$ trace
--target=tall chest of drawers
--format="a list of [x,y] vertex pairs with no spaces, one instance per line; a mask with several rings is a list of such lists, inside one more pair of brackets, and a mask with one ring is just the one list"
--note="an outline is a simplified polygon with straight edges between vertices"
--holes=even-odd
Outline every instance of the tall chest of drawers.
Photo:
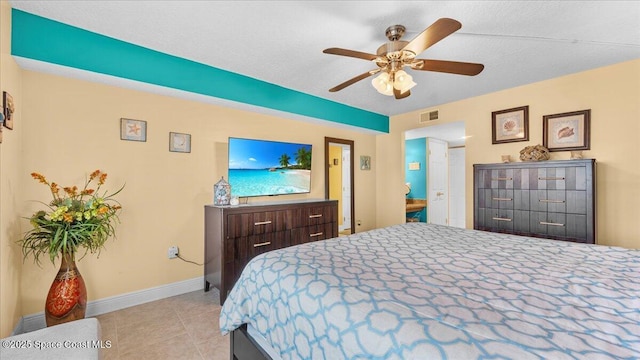
[[595,198],[596,185],[595,180],[596,159],[576,160],[550,161],[474,165],[474,229],[586,243],[596,243]]
[[205,205],[205,291],[209,291],[211,285],[220,290],[220,305],[224,302],[228,293],[235,283],[247,263],[254,257],[265,252],[303,243],[331,238],[338,236],[338,213],[336,200],[308,200],[304,201],[279,202],[234,206]]

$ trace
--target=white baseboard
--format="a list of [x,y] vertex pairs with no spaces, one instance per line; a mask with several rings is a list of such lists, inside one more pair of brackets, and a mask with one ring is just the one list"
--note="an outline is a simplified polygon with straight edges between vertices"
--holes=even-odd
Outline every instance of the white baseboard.
[[[134,306],[182,294],[199,290],[204,290],[204,276],[151,288],[92,301],[87,303],[86,313],[86,317],[91,317]],[[45,328],[46,326],[44,311],[37,313],[23,316],[18,323],[12,335],[19,334]]]

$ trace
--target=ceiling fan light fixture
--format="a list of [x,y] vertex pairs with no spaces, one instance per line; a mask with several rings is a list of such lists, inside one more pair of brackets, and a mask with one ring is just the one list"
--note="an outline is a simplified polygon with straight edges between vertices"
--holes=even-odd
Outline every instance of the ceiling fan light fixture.
[[383,72],[373,79],[372,82],[373,87],[380,93],[384,95],[391,96],[393,95],[393,87],[390,81],[390,77],[388,72]]
[[410,75],[403,70],[400,70],[396,72],[394,77],[395,79],[393,86],[397,90],[398,90],[402,93],[406,92],[412,88],[417,85],[413,80],[411,75]]

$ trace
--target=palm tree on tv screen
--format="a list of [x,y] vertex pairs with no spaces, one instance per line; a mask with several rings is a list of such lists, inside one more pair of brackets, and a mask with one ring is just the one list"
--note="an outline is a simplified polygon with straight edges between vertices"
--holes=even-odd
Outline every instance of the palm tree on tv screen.
[[279,161],[281,166],[285,168],[286,168],[289,166],[289,162],[291,158],[286,154],[282,154]]
[[302,147],[300,148],[299,148],[296,154],[296,160],[299,165],[302,169],[310,169],[311,167],[311,152],[306,149],[306,148]]

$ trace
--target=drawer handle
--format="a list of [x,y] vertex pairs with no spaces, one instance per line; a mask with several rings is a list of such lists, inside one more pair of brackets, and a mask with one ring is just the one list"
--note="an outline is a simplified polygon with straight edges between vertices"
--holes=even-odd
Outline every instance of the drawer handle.
[[565,201],[563,200],[557,200],[543,199],[539,199],[539,202],[552,203],[565,203]]
[[309,215],[309,218],[318,218],[324,216],[321,214],[316,214],[312,215]]
[[510,177],[502,177],[504,178],[499,177],[497,178],[492,178],[492,180],[503,181],[501,180],[506,180],[508,181],[513,179]]
[[492,198],[493,200],[500,201],[512,201],[512,198]]
[[272,243],[269,241],[265,242],[256,244],[253,245],[254,248],[270,245]]
[[560,223],[544,222],[540,221],[542,222],[538,222],[542,225],[559,226],[564,226],[564,224]]
[[565,177],[540,177],[537,179],[542,180],[565,180]]
[[254,226],[265,225],[270,224],[273,222],[271,221],[264,221],[262,222],[258,222],[254,223]]
[[513,220],[509,218],[494,217],[491,219],[499,221],[506,221],[510,222]]
[[319,233],[310,234],[310,237],[315,237],[323,235],[323,232],[317,232]]

